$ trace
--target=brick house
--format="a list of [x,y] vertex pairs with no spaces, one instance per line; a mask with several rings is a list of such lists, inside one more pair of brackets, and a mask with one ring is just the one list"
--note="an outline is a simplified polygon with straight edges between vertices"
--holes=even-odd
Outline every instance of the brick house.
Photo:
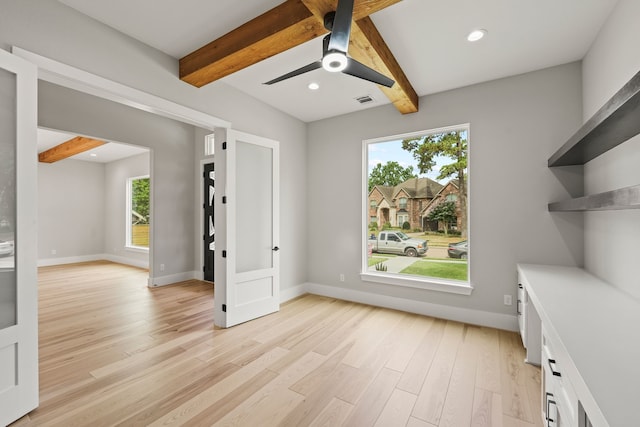
[[456,222],[449,224],[449,230],[462,230],[460,207],[458,180],[452,180],[442,187],[428,204],[424,206],[420,214],[422,223],[423,230],[430,231],[444,230],[445,222],[432,221],[428,221],[427,217],[433,208],[444,201],[451,201],[455,202],[456,208]]
[[390,223],[392,227],[402,227],[404,222],[410,222],[410,229],[423,229],[421,212],[444,186],[428,178],[412,178],[394,187],[388,186],[374,186],[368,196],[369,210],[369,223],[377,222],[379,229],[386,223]]

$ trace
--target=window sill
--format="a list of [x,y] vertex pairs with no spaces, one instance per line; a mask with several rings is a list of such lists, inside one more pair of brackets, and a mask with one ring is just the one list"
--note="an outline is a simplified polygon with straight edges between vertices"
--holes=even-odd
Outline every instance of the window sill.
[[136,246],[125,246],[125,250],[132,252],[144,253],[148,253],[149,252],[149,248]]
[[361,279],[364,281],[387,284],[436,291],[455,294],[468,295],[472,294],[473,288],[470,284],[456,281],[449,281],[444,279],[440,280],[433,278],[428,279],[413,277],[405,275],[397,275],[390,273],[361,273]]

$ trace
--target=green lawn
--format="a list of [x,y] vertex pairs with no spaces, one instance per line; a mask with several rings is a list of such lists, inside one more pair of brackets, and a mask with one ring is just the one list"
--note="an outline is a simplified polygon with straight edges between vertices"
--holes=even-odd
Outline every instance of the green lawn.
[[449,262],[443,262],[423,261],[421,260],[414,263],[400,272],[400,273],[424,276],[428,276],[449,279],[467,281],[467,263]]

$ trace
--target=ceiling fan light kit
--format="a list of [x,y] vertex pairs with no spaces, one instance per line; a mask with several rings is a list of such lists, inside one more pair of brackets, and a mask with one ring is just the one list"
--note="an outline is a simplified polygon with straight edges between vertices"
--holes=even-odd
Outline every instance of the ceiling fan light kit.
[[341,52],[330,52],[325,55],[322,59],[322,66],[326,71],[333,72],[342,72],[346,68],[348,63],[347,58],[345,54]]

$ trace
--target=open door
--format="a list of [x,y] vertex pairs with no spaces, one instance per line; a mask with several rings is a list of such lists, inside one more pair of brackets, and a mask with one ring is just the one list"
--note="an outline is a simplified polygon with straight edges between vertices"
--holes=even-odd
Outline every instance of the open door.
[[0,366],[0,425],[7,425],[37,407],[38,401],[37,273],[37,237],[36,233],[37,203],[37,70],[35,66],[20,58],[0,49]]
[[215,137],[216,145],[216,190],[214,203],[215,215],[216,243],[214,276],[215,280],[215,324],[222,327],[229,327],[279,310],[279,148],[276,141],[228,129],[217,129]]

